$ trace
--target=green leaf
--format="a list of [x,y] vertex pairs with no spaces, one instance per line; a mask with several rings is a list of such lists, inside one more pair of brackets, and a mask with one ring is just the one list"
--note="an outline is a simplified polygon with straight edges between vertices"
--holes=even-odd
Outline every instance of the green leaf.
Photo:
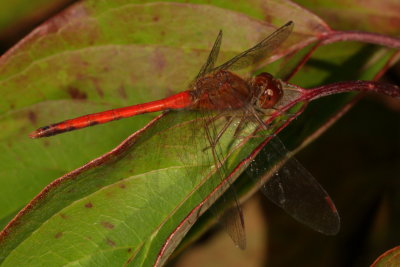
[[[226,59],[249,47],[273,30],[270,25],[242,14],[212,6],[169,3],[128,4],[131,2],[94,2],[88,1],[72,7],[38,28],[28,36],[15,48],[2,57],[0,64],[0,87],[2,91],[0,102],[0,125],[3,130],[0,134],[1,145],[4,152],[0,157],[2,163],[1,170],[2,198],[10,205],[3,205],[0,209],[2,217],[9,216],[21,208],[48,183],[67,172],[110,150],[133,132],[145,125],[152,115],[145,115],[95,128],[41,141],[33,141],[26,138],[27,133],[37,127],[87,113],[154,100],[184,89],[195,76],[206,56],[217,33],[214,25],[219,25],[226,33],[224,37],[222,59]],[[294,33],[291,44],[310,41],[315,37]],[[206,24],[201,22],[211,13],[215,15]],[[242,21],[242,27],[236,27],[235,21]],[[191,17],[191,23],[187,23],[187,17]]]
[[[316,34],[326,31],[325,25],[319,18],[288,2],[276,1],[265,9],[262,1],[232,3],[220,1],[214,5],[167,3],[138,3],[134,1],[87,1],[73,6],[58,16],[39,27],[0,59],[0,88],[2,95],[0,102],[0,140],[3,152],[0,157],[1,204],[0,213],[2,218],[10,218],[46,185],[61,175],[110,150],[133,132],[143,127],[151,116],[142,116],[42,140],[29,140],[26,135],[36,127],[87,113],[154,100],[185,89],[204,61],[219,29],[224,31],[221,60],[227,59],[249,47],[272,31],[272,27],[262,20],[274,21],[279,25],[291,15],[296,24],[295,32],[286,45],[277,51],[280,56],[310,44],[317,39]],[[181,150],[177,146],[189,146],[184,151],[190,154],[190,149],[206,147],[203,142],[191,147],[181,139],[189,134],[200,135],[201,131],[193,133],[178,123],[189,118],[169,113],[168,122],[162,126],[157,123],[150,130],[128,139],[125,144],[133,145],[132,149],[119,149],[120,154],[108,154],[48,186],[22,213],[17,225],[13,223],[1,243],[6,265],[26,263],[60,265],[65,264],[120,265],[129,260],[134,266],[153,264],[162,246],[173,249],[176,244],[165,244],[166,239],[209,192],[215,188],[217,179],[208,179],[202,184],[203,173],[213,168],[209,162],[185,171],[175,166],[188,163],[195,155],[182,160]],[[321,51],[320,57],[325,61],[344,66],[347,57],[362,54],[363,46],[355,44],[337,49],[334,44]],[[339,79],[343,76],[330,75],[330,68],[325,70],[311,64],[298,77],[304,84],[315,85],[329,79]],[[257,145],[257,141],[243,148],[239,147],[227,160],[227,168],[232,169]],[[174,242],[178,242],[189,228],[180,228]],[[286,137],[290,144],[299,144],[303,138]],[[318,118],[316,128],[333,113],[324,112],[324,118]],[[271,65],[276,72],[283,66]],[[337,55],[343,53],[342,57],[336,63]],[[171,250],[160,260],[165,261]],[[174,123],[180,126],[173,128]]]
[[400,247],[395,247],[391,249],[382,254],[371,266],[376,267],[385,267],[398,266],[400,263],[399,253],[399,249]]
[[[52,180],[111,149],[132,132],[141,128],[149,117],[142,116],[87,130],[39,141],[28,140],[27,133],[33,128],[59,120],[104,109],[152,100],[182,89],[195,75],[206,56],[216,33],[214,25],[218,24],[225,32],[222,57],[228,58],[253,44],[272,30],[270,25],[242,14],[211,6],[164,3],[135,4],[125,3],[100,3],[87,1],[71,8],[39,27],[14,49],[2,57],[0,67],[0,82],[3,97],[0,101],[2,117],[0,123],[3,130],[0,137],[5,153],[2,153],[2,198],[10,204],[2,206],[1,214],[5,217],[11,216]],[[307,42],[315,37],[293,34],[292,45],[301,39]],[[199,22],[212,13],[214,21],[210,20],[205,24]],[[241,29],[236,28],[234,21],[243,21]],[[184,23],[189,15],[192,23]],[[49,209],[47,217],[53,213]],[[283,54],[289,51],[281,50]]]

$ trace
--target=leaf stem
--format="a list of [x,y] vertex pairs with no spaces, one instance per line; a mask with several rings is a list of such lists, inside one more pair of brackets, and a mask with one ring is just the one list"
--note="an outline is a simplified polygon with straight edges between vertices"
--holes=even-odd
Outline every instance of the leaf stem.
[[400,49],[400,38],[385,35],[381,34],[364,32],[358,31],[332,31],[323,37],[322,44],[329,44],[334,42],[343,41],[358,41],[362,42],[375,44],[384,46],[397,49]]
[[351,92],[371,92],[383,94],[393,97],[400,98],[400,87],[397,85],[375,81],[347,81],[341,82],[333,83],[309,89],[304,89],[300,87],[293,84],[289,84],[292,90],[296,90],[300,92],[300,96],[294,99],[278,109],[277,111],[272,114],[266,124],[271,123],[274,119],[294,106],[300,102],[309,102],[317,99],[322,97],[340,93]]
[[396,85],[381,82],[371,81],[349,81],[345,82],[339,82],[325,85],[311,89],[306,90],[304,88],[300,100],[307,101],[311,101],[317,99],[321,97],[330,95],[340,93],[355,91],[368,92],[372,92],[384,94],[393,97],[400,97],[400,87]]

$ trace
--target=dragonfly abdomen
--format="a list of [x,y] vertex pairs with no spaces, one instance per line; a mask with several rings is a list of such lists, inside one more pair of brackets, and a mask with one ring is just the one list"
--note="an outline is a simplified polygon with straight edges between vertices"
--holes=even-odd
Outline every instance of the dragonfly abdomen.
[[119,108],[97,113],[85,115],[83,116],[68,120],[42,127],[36,130],[29,135],[32,138],[36,138],[47,137],[66,132],[112,121],[130,117],[141,114],[174,109],[181,109],[192,105],[193,101],[190,91],[184,91],[169,97],[143,104],[139,104],[127,107]]

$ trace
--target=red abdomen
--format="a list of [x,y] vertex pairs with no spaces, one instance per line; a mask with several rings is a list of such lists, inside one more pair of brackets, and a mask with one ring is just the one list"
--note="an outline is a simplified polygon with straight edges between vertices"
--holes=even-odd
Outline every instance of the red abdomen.
[[193,101],[192,95],[190,91],[184,91],[174,95],[163,99],[141,104],[115,109],[87,115],[42,127],[34,131],[30,135],[31,138],[38,138],[51,136],[65,132],[80,129],[91,126],[134,116],[141,114],[172,109],[180,109],[189,107],[192,105]]

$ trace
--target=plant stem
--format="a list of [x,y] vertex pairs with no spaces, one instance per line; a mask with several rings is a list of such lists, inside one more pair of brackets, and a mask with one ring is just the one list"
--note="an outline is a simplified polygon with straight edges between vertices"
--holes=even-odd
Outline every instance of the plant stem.
[[358,41],[362,42],[375,44],[384,46],[397,49],[400,49],[400,38],[385,35],[374,33],[363,32],[355,31],[333,31],[323,37],[322,44],[327,44],[339,41]]
[[312,89],[304,90],[302,95],[301,100],[310,101],[317,99],[321,97],[339,93],[349,92],[353,91],[372,92],[384,94],[393,97],[400,97],[400,87],[396,85],[392,84],[385,83],[373,81],[349,81],[347,82],[342,82],[334,83],[317,87]]

